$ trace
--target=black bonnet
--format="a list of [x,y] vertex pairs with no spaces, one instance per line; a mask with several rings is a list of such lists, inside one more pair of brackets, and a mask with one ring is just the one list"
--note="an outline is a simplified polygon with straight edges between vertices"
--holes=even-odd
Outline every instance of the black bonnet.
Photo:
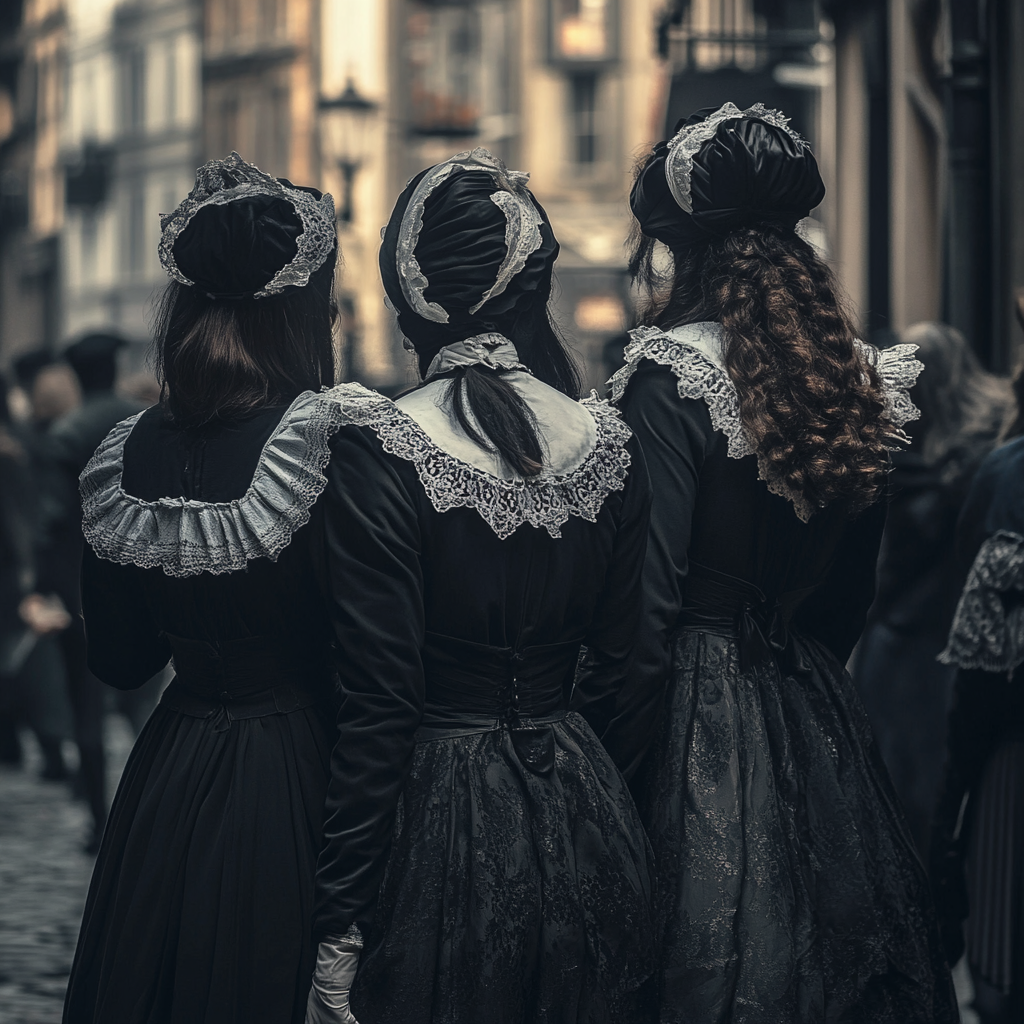
[[[726,108],[706,108],[677,123],[673,140],[660,142],[637,177],[630,196],[630,205],[642,232],[676,251],[747,225],[773,223],[792,229],[820,203],[826,191],[810,147],[790,129],[782,115],[759,106],[743,112],[729,104]],[[684,149],[672,155],[672,150],[681,145]]]

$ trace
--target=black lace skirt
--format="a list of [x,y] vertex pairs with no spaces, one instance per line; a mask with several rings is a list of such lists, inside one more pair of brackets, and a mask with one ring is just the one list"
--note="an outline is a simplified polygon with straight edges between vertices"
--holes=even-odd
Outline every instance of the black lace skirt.
[[128,760],[109,818],[91,884],[65,1005],[66,1024],[302,1024],[317,951],[310,935],[316,859],[321,846],[335,708],[329,701],[293,712],[233,721],[193,717],[160,705],[146,724]]
[[773,659],[741,673],[735,639],[685,630],[676,637],[663,726],[642,785],[642,811],[658,865],[658,926],[661,943],[659,1018],[662,1024],[803,1024],[870,1022],[874,1024],[933,1024],[959,1020],[924,874],[849,675],[821,645],[794,636],[790,653],[802,669],[784,676]]
[[402,802],[374,928],[367,939],[353,993],[353,1011],[362,1024],[640,1024],[651,1020],[654,969],[649,848],[626,785],[591,730],[577,714],[551,725],[555,743],[555,770],[538,775],[522,764],[507,730],[419,742]]

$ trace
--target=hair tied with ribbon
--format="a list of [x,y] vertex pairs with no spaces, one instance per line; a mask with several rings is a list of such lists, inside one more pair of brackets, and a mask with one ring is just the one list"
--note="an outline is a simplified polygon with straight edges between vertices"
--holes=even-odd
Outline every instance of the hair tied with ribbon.
[[520,360],[515,345],[506,337],[497,333],[484,333],[443,346],[434,357],[427,370],[427,377],[449,372],[457,369],[480,365],[496,370],[516,370],[531,372]]

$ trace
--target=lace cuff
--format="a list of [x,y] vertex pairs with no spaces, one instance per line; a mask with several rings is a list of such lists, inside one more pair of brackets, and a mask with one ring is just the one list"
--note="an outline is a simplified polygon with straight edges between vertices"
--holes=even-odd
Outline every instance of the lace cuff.
[[369,400],[388,401],[358,384],[344,384],[319,394],[306,392],[295,399],[264,446],[252,481],[243,497],[218,504],[169,497],[147,502],[122,490],[123,447],[141,413],[117,424],[97,450],[80,477],[84,536],[97,555],[112,562],[147,568],[159,567],[169,576],[187,577],[204,572],[218,574],[242,570],[251,559],[266,558],[275,561],[290,542],[293,533],[309,521],[311,509],[327,485],[324,470],[330,458],[330,440],[340,427],[351,422],[349,406]]
[[476,510],[500,539],[507,538],[524,523],[545,528],[554,539],[561,536],[560,529],[572,515],[594,523],[608,494],[624,487],[631,460],[626,445],[632,433],[615,408],[595,396],[580,403],[592,414],[597,428],[595,446],[576,469],[564,475],[542,475],[533,479],[500,479],[457,458],[438,446],[411,417],[388,400],[380,398],[348,409],[354,420],[376,432],[384,450],[413,464],[431,505],[440,513],[463,506]]
[[941,662],[965,669],[980,669],[991,672],[1012,672],[1024,662],[1024,536],[1008,531],[998,531],[983,543],[970,571],[954,617],[946,648],[938,657]]

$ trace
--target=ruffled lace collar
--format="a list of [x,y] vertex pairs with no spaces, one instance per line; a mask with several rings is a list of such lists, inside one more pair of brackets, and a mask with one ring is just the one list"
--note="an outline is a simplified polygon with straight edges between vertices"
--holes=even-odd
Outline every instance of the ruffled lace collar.
[[294,400],[264,446],[252,480],[243,497],[227,502],[214,503],[167,497],[148,502],[124,491],[122,484],[124,446],[142,412],[117,424],[99,447],[80,477],[84,536],[97,555],[112,562],[146,568],[160,567],[168,576],[186,577],[205,572],[217,574],[241,570],[255,558],[277,559],[296,531],[310,520],[310,510],[326,486],[324,471],[330,457],[329,441],[341,426],[353,422],[348,412],[350,406],[367,400],[388,401],[357,384],[344,384],[321,393],[305,392]]
[[591,448],[571,470],[563,473],[544,473],[530,480],[515,475],[503,477],[471,464],[439,446],[411,416],[389,400],[373,395],[349,405],[347,411],[354,421],[375,431],[385,451],[413,464],[431,505],[440,513],[464,506],[475,510],[501,540],[508,537],[524,524],[544,528],[553,538],[561,537],[561,528],[572,515],[594,523],[608,495],[624,487],[630,464],[630,455],[626,446],[632,433],[609,402],[599,400],[596,395],[579,403],[593,418],[594,438]]
[[[726,436],[728,456],[735,459],[758,454],[759,475],[771,492],[789,500],[801,520],[808,521],[816,509],[774,475],[760,456],[741,419],[738,392],[725,366],[723,333],[718,322],[702,322],[664,330],[654,327],[641,327],[630,332],[631,341],[625,348],[625,365],[608,381],[613,403],[620,401],[633,374],[645,358],[670,368],[677,380],[677,389],[681,398],[700,399],[706,403],[714,429]],[[915,356],[917,345],[902,344],[881,350],[858,339],[856,343],[860,356],[875,368],[881,381],[887,419],[897,431],[920,415],[908,393],[924,366]]]
[[1000,529],[983,543],[973,563],[955,613],[946,648],[939,657],[940,662],[966,669],[978,669],[995,673],[1013,673],[1024,661],[1024,606],[1019,599],[1024,591],[1024,535]]

